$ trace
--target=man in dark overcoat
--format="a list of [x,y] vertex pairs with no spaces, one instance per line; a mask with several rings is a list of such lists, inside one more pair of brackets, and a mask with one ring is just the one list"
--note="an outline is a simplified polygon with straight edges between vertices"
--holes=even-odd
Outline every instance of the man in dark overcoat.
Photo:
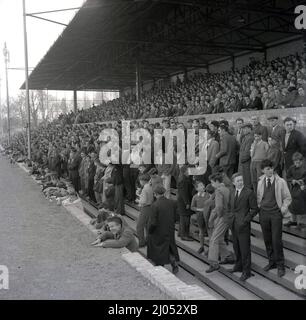
[[159,185],[157,185],[153,191],[156,198],[156,201],[152,204],[148,224],[147,253],[147,257],[153,261],[157,265],[171,264],[173,273],[178,273],[178,266],[179,256],[175,240],[175,219],[177,207],[176,202],[165,197],[165,188]]
[[285,164],[284,162],[286,173],[293,164],[292,157],[295,152],[301,153],[305,158],[306,154],[306,140],[303,134],[299,131],[295,129],[296,123],[295,119],[288,117],[284,119],[284,121],[285,131],[282,137],[281,145],[283,153],[284,159]]
[[250,170],[251,157],[250,152],[251,146],[254,140],[254,137],[252,131],[252,125],[248,123],[247,123],[242,126],[243,134],[241,141],[239,156],[239,164],[238,171],[242,174],[245,186],[251,189],[252,187],[251,175]]

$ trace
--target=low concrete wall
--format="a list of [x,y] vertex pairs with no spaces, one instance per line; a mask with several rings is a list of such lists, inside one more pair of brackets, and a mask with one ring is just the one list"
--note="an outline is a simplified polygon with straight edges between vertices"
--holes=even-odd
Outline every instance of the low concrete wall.
[[[178,121],[186,124],[189,119],[195,119],[205,117],[207,121],[215,120],[219,121],[223,119],[229,121],[230,125],[234,125],[237,118],[242,118],[246,122],[250,121],[251,116],[255,115],[259,116],[262,124],[267,125],[269,124],[267,118],[272,115],[277,115],[282,120],[287,117],[293,117],[297,122],[297,129],[302,131],[306,137],[306,107],[299,107],[301,108],[277,109],[273,109],[261,111],[232,112],[230,113],[208,114],[197,115],[183,116],[177,117]],[[151,118],[147,119],[150,123],[160,122],[165,118]],[[104,122],[96,122],[101,124],[104,123],[112,123],[115,121],[108,121]]]

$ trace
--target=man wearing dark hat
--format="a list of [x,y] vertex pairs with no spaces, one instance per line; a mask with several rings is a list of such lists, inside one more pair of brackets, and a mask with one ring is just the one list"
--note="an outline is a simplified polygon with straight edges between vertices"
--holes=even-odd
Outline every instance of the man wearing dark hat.
[[225,173],[230,177],[232,176],[235,167],[236,161],[236,155],[238,148],[238,144],[234,136],[230,135],[228,131],[228,127],[226,125],[222,124],[221,124],[219,128],[220,140],[220,149],[218,153],[216,155],[216,159],[220,161],[219,162],[220,166],[223,168]]
[[168,199],[164,196],[166,190],[162,185],[158,185],[153,189],[156,200],[152,205],[148,225],[147,252],[147,257],[153,261],[157,265],[171,264],[172,270],[174,274],[178,272],[178,266],[179,256],[175,240],[175,230],[176,202]]
[[268,127],[268,135],[269,137],[273,136],[280,144],[283,135],[285,134],[285,128],[279,124],[279,120],[278,116],[274,115],[270,116],[266,119],[269,121],[270,127]]
[[282,149],[284,158],[286,172],[293,164],[292,157],[295,152],[299,152],[304,156],[306,156],[306,140],[304,135],[299,131],[295,129],[296,123],[294,119],[290,117],[287,117],[284,119],[285,133],[282,137],[281,144]]
[[252,186],[250,170],[251,157],[250,152],[251,146],[254,140],[254,137],[252,131],[252,126],[250,123],[246,123],[241,126],[242,131],[242,135],[240,148],[239,157],[239,162],[238,171],[242,174],[244,182],[244,184],[247,188],[252,189]]
[[211,121],[209,125],[209,129],[213,132],[215,139],[218,143],[220,142],[220,138],[218,133],[219,123],[218,121],[214,120],[212,121]]

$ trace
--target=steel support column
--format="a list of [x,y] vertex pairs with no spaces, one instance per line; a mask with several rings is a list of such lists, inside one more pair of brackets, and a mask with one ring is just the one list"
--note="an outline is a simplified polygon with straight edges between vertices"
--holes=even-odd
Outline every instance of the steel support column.
[[306,31],[304,28],[303,30],[303,51],[305,55],[304,58],[306,63]]
[[31,160],[31,113],[30,109],[29,92],[28,70],[28,49],[27,38],[26,17],[26,11],[25,0],[23,0],[23,21],[24,41],[24,48],[25,68],[25,78],[26,98],[27,119],[27,128],[28,132],[27,138],[28,160],[32,161]]
[[74,100],[73,109],[74,113],[76,113],[78,109],[77,104],[77,90],[74,90],[73,93],[73,102]]
[[231,57],[232,67],[233,72],[235,69],[235,57],[233,56]]
[[8,141],[9,147],[11,143],[11,136],[10,119],[10,106],[9,91],[9,87],[8,82],[9,84],[8,77],[8,68],[9,56],[9,52],[7,49],[6,44],[5,42],[3,51],[5,62],[5,67],[6,85],[6,90],[7,108],[7,125]]
[[139,59],[137,59],[136,66],[136,99],[138,103],[140,101],[141,91],[141,79],[140,68],[140,64]]

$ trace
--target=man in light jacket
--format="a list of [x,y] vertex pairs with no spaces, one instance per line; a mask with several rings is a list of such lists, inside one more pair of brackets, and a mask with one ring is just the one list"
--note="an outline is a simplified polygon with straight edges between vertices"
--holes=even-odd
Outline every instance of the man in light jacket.
[[270,160],[264,160],[261,165],[264,175],[260,177],[257,188],[257,202],[260,209],[259,214],[259,219],[263,234],[263,236],[269,261],[268,265],[264,267],[264,271],[268,271],[277,268],[279,277],[285,276],[284,257],[282,239],[283,216],[288,212],[288,207],[290,204],[292,199],[286,181],[278,176],[274,171],[273,166],[273,162]]

